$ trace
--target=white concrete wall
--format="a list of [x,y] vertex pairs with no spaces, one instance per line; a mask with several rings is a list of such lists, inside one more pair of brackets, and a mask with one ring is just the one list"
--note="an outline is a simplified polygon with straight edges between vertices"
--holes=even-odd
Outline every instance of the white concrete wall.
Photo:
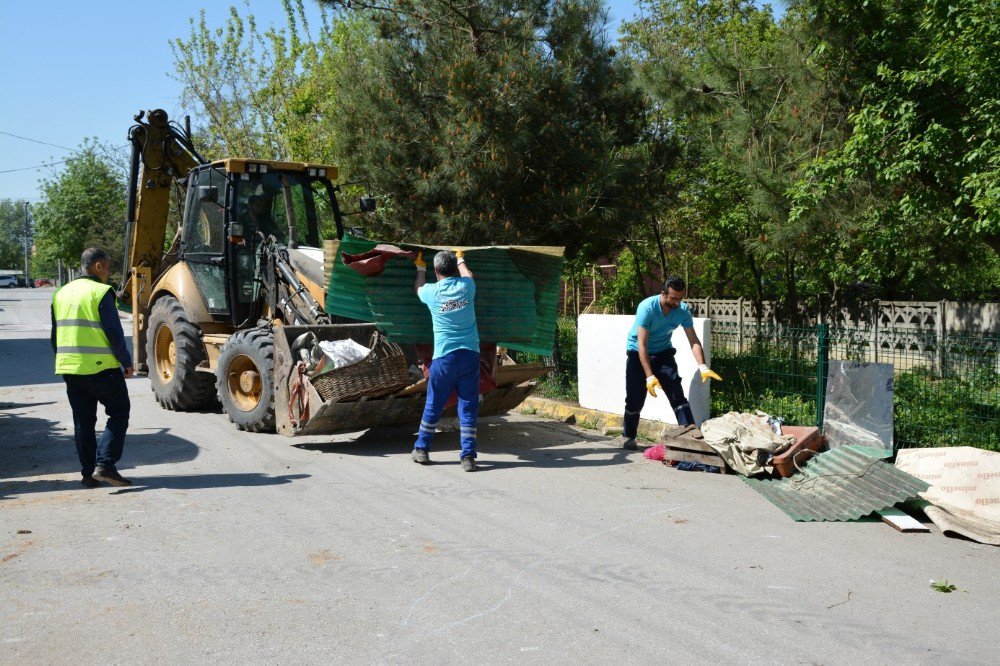
[[[588,314],[578,317],[578,359],[579,403],[584,407],[619,414],[624,414],[626,349],[628,333],[635,319],[634,315],[602,315]],[[684,329],[678,328],[673,332],[672,344],[677,351],[676,358],[685,391],[698,425],[709,418],[709,382],[702,384]],[[648,396],[640,417],[676,425],[676,418],[667,398],[658,390],[658,398]],[[703,345],[707,364],[711,364],[710,346],[711,338],[710,319],[695,318],[693,326]]]

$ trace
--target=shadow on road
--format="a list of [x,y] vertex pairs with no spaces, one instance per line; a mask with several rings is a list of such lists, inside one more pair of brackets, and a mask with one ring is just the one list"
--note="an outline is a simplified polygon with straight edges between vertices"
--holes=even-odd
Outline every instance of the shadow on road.
[[[11,413],[6,407],[0,414],[0,478],[11,479],[21,477],[40,476],[78,471],[80,466],[77,455],[71,426],[63,427],[56,421]],[[198,446],[186,439],[171,434],[168,429],[137,429],[128,431],[123,457],[119,465],[122,470],[137,466],[191,461],[198,455]],[[9,481],[0,482],[4,493],[9,493]],[[102,413],[98,423],[98,437],[103,420]],[[38,407],[40,403],[33,403],[29,407]]]
[[231,474],[219,474],[129,477],[133,482],[134,486],[116,489],[112,494],[122,494],[138,492],[151,489],[193,490],[213,488],[240,487],[250,487],[282,485],[310,477],[310,474],[291,474],[272,477],[259,473],[235,473]]
[[[117,488],[105,484],[94,490],[112,490],[114,495],[140,492],[153,489],[195,490],[215,488],[269,486],[288,484],[295,480],[309,478],[309,474],[297,474],[269,477],[260,473],[183,475],[173,476],[138,476],[124,475],[133,482],[133,486]],[[77,477],[70,480],[22,480],[11,482],[3,482],[0,500],[36,492],[48,492],[68,490],[76,490],[85,491]]]
[[0,339],[0,387],[40,384],[62,383],[62,378],[54,373],[54,357],[49,338],[28,338]]
[[[590,433],[559,422],[533,421],[512,421],[502,416],[481,419],[477,425],[479,471],[520,467],[555,468],[604,466],[628,463],[630,452],[615,448],[608,437]],[[309,442],[292,445],[298,449],[345,455],[385,457],[409,453],[415,440],[413,428],[373,428],[361,433],[352,441],[327,443]],[[432,464],[459,464],[458,455],[461,448],[459,434],[456,428],[437,433],[431,452]],[[517,460],[495,460],[493,456],[515,456]]]

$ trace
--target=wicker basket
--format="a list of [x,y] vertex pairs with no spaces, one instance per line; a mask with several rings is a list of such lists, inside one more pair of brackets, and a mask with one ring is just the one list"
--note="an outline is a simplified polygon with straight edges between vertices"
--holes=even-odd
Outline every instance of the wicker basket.
[[409,384],[408,365],[406,358],[400,346],[385,339],[380,333],[375,332],[369,345],[371,352],[363,359],[353,364],[332,370],[312,379],[311,383],[325,402],[346,402],[359,400],[364,397],[374,398],[398,392]]

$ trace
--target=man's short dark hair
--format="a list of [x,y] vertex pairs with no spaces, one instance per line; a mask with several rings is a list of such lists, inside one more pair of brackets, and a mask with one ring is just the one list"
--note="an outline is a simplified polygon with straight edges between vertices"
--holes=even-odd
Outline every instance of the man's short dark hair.
[[666,279],[663,286],[663,291],[666,292],[671,289],[678,292],[686,290],[686,282],[679,276],[671,276]]
[[437,273],[445,277],[454,277],[459,275],[456,255],[453,252],[445,250],[437,253],[434,259],[434,268]]
[[106,251],[100,248],[91,247],[84,250],[81,256],[81,267],[85,272],[89,272],[90,268],[97,262],[110,263],[110,256]]

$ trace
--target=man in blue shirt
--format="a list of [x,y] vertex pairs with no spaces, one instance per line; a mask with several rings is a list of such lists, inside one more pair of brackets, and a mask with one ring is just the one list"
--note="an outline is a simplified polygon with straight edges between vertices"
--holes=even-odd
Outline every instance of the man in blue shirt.
[[428,378],[426,402],[412,459],[419,464],[429,464],[429,450],[443,407],[453,391],[457,390],[461,445],[460,461],[463,470],[469,472],[476,470],[476,429],[479,398],[480,364],[479,339],[474,306],[476,287],[471,270],[467,266],[461,251],[443,251],[437,253],[433,261],[437,282],[426,284],[426,264],[421,253],[417,255],[415,287],[418,297],[430,309],[434,334],[434,350]]
[[623,449],[637,450],[636,436],[641,412],[647,393],[656,398],[656,387],[663,389],[675,413],[679,425],[694,424],[694,418],[688,401],[684,394],[671,340],[673,332],[680,325],[684,330],[701,373],[702,383],[711,378],[722,380],[720,376],[709,369],[705,362],[702,345],[693,327],[693,320],[688,307],[682,300],[686,292],[686,284],[680,276],[666,279],[661,294],[644,299],[638,306],[636,318],[628,337],[626,372],[626,401],[623,422]]

